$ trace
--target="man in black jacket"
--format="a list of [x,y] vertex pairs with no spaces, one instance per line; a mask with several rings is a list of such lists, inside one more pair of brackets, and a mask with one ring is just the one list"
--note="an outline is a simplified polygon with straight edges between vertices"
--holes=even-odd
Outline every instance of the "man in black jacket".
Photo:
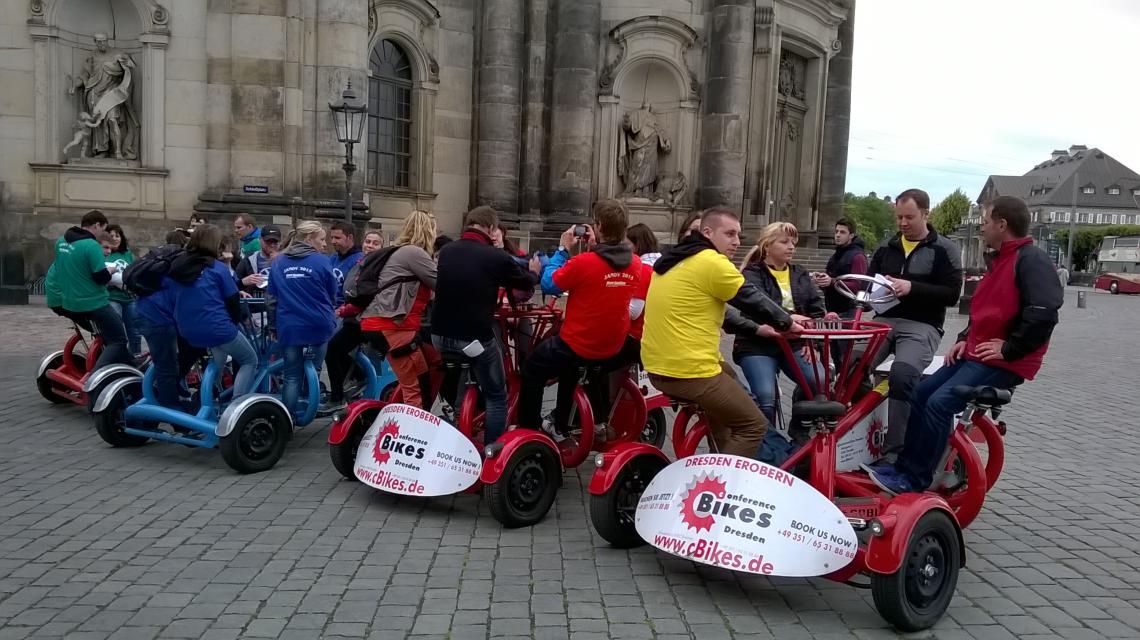
[[885,445],[888,454],[896,453],[903,443],[914,392],[924,369],[930,364],[942,338],[946,308],[958,303],[963,277],[959,246],[939,234],[929,224],[929,195],[920,189],[910,189],[899,194],[894,204],[899,232],[884,241],[875,251],[868,268],[868,275],[881,274],[887,278],[898,297],[897,305],[878,313],[877,319],[891,325],[892,329],[882,350],[873,363],[883,362],[891,351],[896,356],[889,375],[888,430]]
[[541,264],[536,257],[531,260],[529,271],[521,266],[507,253],[493,246],[491,237],[499,223],[496,211],[488,206],[480,206],[468,212],[465,218],[465,230],[460,239],[445,246],[439,252],[434,308],[432,314],[432,342],[441,355],[469,358],[486,405],[484,443],[491,444],[504,432],[507,418],[507,389],[502,354],[493,330],[500,289],[533,289],[539,280]]
[[835,251],[828,261],[825,272],[812,273],[813,281],[824,293],[827,311],[836,313],[845,319],[853,319],[855,308],[853,301],[840,293],[833,287],[834,281],[838,277],[851,274],[864,274],[868,271],[864,240],[857,236],[854,223],[844,217],[836,222],[834,231]]

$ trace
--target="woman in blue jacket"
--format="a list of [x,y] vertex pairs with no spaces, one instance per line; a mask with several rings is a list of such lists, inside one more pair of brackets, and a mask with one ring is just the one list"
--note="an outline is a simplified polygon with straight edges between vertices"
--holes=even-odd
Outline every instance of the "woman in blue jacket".
[[248,315],[241,304],[237,283],[226,264],[219,260],[223,237],[221,230],[217,226],[208,224],[197,227],[192,233],[184,254],[171,263],[169,278],[178,285],[175,291],[174,318],[179,334],[191,345],[210,350],[213,358],[221,365],[229,356],[237,367],[233,387],[233,400],[251,392],[258,363],[258,356],[252,344],[238,328]]
[[277,343],[283,353],[284,359],[282,400],[293,415],[298,415],[298,401],[306,356],[313,361],[318,370],[324,360],[327,344],[335,329],[334,313],[338,284],[327,257],[324,253],[326,232],[319,222],[306,220],[300,222],[290,234],[286,247],[271,264],[268,287],[270,324],[275,328]]

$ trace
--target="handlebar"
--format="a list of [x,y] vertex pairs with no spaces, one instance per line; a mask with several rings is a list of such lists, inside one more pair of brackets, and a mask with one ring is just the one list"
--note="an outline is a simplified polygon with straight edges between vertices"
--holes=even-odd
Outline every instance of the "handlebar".
[[[869,305],[889,303],[898,300],[898,295],[892,287],[883,287],[881,291],[872,297],[873,288],[867,285],[883,285],[875,277],[859,274],[848,274],[833,278],[832,286],[837,292],[861,305]],[[847,281],[859,282],[857,290],[853,290]]]

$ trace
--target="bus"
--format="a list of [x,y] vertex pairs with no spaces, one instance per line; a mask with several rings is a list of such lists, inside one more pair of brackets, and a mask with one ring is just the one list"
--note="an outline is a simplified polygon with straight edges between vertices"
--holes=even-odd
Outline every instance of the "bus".
[[1095,288],[1106,290],[1114,294],[1123,293],[1140,293],[1140,236],[1107,236],[1102,241],[1097,256]]

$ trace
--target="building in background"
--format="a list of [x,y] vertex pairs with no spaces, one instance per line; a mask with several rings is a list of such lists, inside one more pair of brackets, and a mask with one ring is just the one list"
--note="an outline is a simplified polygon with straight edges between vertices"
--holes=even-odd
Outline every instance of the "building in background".
[[353,193],[357,223],[396,232],[400,220],[415,207],[433,212],[445,233],[459,230],[462,213],[479,204],[494,205],[519,235],[545,239],[586,216],[593,200],[624,197],[636,217],[666,238],[690,210],[727,203],[754,229],[772,219],[792,220],[810,243],[841,214],[850,99],[853,0],[263,0],[251,2],[200,0],[15,0],[0,7],[4,52],[0,66],[0,226],[5,244],[23,254],[27,278],[39,277],[49,264],[51,241],[87,209],[100,208],[144,248],[196,212],[225,223],[241,211],[283,225],[293,216],[343,216],[344,148],[336,139],[328,107],[350,83],[369,108],[364,140],[356,147]]
[[1025,199],[1031,214],[1031,232],[1037,242],[1049,248],[1055,260],[1060,261],[1066,250],[1054,241],[1054,233],[1071,225],[1090,226],[1140,224],[1140,174],[1119,162],[1098,148],[1090,149],[1083,145],[1073,145],[1067,150],[1054,150],[1050,158],[1035,166],[1023,176],[989,176],[977,200],[981,206],[998,196],[1009,195]]

